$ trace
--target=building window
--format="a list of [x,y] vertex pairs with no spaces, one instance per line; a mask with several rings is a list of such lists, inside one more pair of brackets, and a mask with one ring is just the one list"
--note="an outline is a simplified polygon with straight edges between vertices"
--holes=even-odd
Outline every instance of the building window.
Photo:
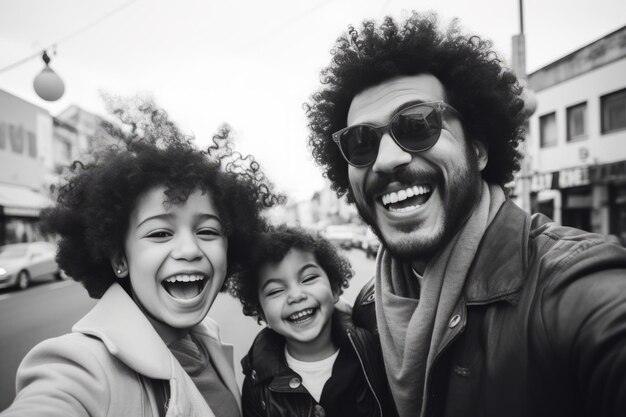
[[62,142],[62,152],[64,159],[71,162],[72,158],[72,144],[69,142],[64,142],[66,141]]
[[567,108],[567,140],[568,142],[580,140],[585,138],[586,134],[586,116],[587,106],[586,102],[573,106]]
[[539,118],[540,130],[540,145],[542,148],[555,146],[557,143],[556,118],[556,113],[552,113],[544,115]]
[[601,125],[602,133],[606,133],[618,130],[626,129],[626,89],[624,89],[601,97]]
[[40,229],[37,224],[38,218],[14,217],[10,217],[6,216],[4,224],[4,242],[0,242],[0,244],[7,244],[29,242],[43,240],[43,236]]

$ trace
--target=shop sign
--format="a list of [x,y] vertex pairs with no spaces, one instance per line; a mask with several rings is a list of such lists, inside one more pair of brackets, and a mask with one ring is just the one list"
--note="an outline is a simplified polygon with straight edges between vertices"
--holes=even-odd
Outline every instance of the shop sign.
[[566,169],[559,171],[544,173],[536,173],[531,177],[531,192],[537,192],[550,189],[563,189],[588,185],[592,183],[596,184],[619,183],[626,182],[626,161],[600,165],[584,166]]
[[590,171],[588,166],[582,166],[553,172],[541,173],[535,173],[531,178],[531,192],[537,192],[552,189],[562,189],[589,185],[591,181]]
[[550,172],[548,173],[537,173],[532,176],[531,181],[531,192],[537,192],[550,189],[558,188],[558,172]]
[[559,176],[559,188],[563,189],[582,186],[590,184],[589,171],[588,166],[584,166],[564,170],[560,171]]
[[590,177],[594,183],[599,183],[622,182],[626,181],[626,161],[620,161],[620,162],[608,164],[593,166],[590,169]]
[[37,138],[35,133],[29,130],[22,125],[0,122],[0,150],[11,151],[16,154],[23,155],[36,159],[38,155],[37,148]]

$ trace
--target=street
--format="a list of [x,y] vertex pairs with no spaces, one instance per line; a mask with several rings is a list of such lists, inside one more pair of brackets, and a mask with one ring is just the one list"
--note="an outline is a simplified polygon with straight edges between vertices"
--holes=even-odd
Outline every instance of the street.
[[[0,336],[0,350],[2,357],[0,364],[0,410],[4,410],[13,400],[15,393],[15,374],[18,366],[24,355],[36,344],[42,340],[69,332],[72,325],[90,309],[96,301],[89,298],[83,287],[74,281],[69,280],[49,284],[39,285],[22,292],[6,291],[0,293]],[[220,294],[209,313],[219,324],[223,341],[234,345],[235,359],[235,370],[240,387],[243,380],[239,361],[245,355],[255,336],[261,328],[253,318],[242,316],[240,303],[227,294]],[[366,258],[363,251],[354,249],[346,252],[356,273],[350,287],[344,294],[344,298],[352,303],[362,285],[371,277],[374,271],[374,261]]]

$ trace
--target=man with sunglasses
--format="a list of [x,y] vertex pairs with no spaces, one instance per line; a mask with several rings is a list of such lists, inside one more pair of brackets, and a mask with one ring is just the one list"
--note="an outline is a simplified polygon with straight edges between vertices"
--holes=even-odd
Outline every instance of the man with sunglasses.
[[514,75],[502,67],[488,40],[465,35],[454,25],[440,32],[434,15],[424,16],[414,13],[400,24],[387,17],[380,25],[367,20],[360,31],[352,27],[336,43],[331,64],[322,72],[323,86],[312,98],[307,110],[311,132],[309,143],[315,159],[339,196],[346,195],[383,243],[377,257],[375,278],[361,292],[354,306],[355,322],[379,332],[389,384],[400,416],[623,416],[626,409],[626,250],[601,236],[557,225],[541,214],[532,216],[518,208],[508,197],[504,187],[519,168],[518,144],[523,140],[526,115],[522,91]]

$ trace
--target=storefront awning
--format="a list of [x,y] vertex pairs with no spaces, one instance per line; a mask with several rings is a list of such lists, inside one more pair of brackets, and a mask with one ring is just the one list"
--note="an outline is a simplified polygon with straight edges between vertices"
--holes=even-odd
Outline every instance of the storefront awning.
[[38,217],[41,209],[51,206],[55,203],[47,196],[23,186],[8,184],[0,184],[0,205],[5,216]]

